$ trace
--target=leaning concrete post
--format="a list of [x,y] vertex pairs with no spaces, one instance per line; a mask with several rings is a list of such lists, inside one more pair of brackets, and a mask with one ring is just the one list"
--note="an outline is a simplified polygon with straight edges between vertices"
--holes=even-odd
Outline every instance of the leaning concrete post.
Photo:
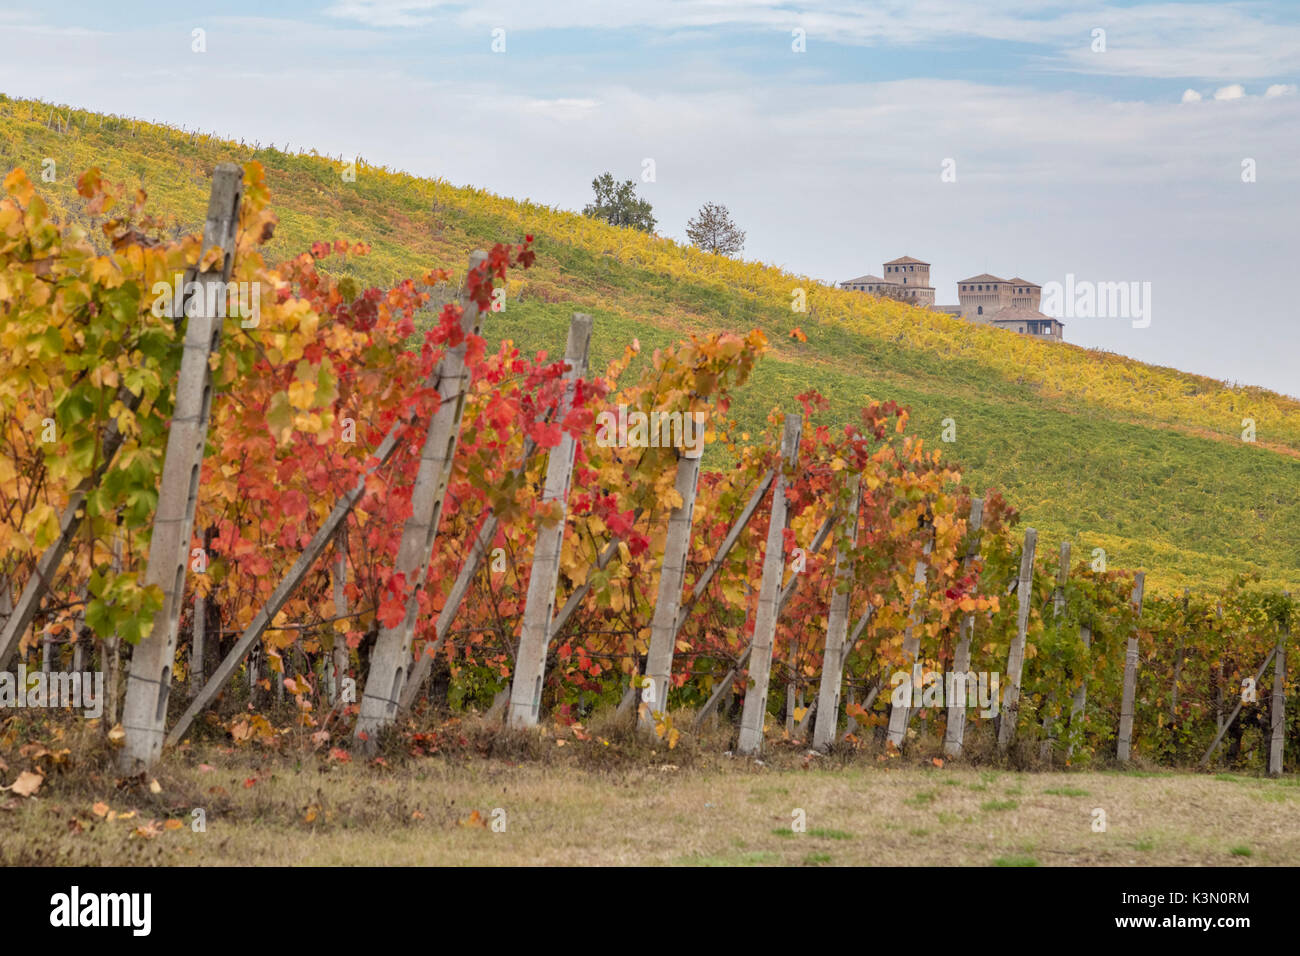
[[812,748],[824,752],[836,739],[851,598],[853,575],[853,551],[857,543],[857,529],[860,511],[860,476],[855,475],[849,482],[851,501],[846,515],[845,546],[837,550],[823,661],[816,711]]
[[[558,516],[538,528],[509,705],[508,722],[511,726],[530,727],[538,724],[543,682],[559,576],[569,488],[576,446],[573,436],[565,431],[560,443],[550,451],[542,501],[558,509]],[[568,385],[558,420],[563,421],[571,404],[575,380],[585,374],[593,321],[588,315],[575,313],[572,318],[565,354]]]
[[[354,736],[362,751],[370,754],[376,749],[375,733],[395,718],[403,685],[412,663],[412,641],[419,610],[419,593],[423,588],[438,529],[455,456],[466,397],[472,381],[465,360],[469,336],[479,334],[483,316],[478,304],[468,293],[469,281],[462,302],[461,328],[467,339],[446,351],[439,363],[436,386],[441,401],[430,420],[412,493],[412,512],[406,521],[395,564],[395,572],[404,575],[407,594],[404,618],[393,627],[381,626],[369,660],[370,666],[362,696]],[[469,269],[471,274],[486,261],[486,254],[478,250],[470,256]]]
[[755,626],[748,672],[749,679],[744,701],[737,751],[744,756],[761,753],[769,682],[784,567],[784,531],[787,519],[785,468],[794,468],[797,462],[802,425],[801,416],[794,414],[786,414],[781,449],[783,468],[775,477],[763,569],[755,618]]
[[164,597],[149,634],[133,650],[122,716],[126,737],[119,764],[123,774],[134,775],[154,764],[161,753],[182,599],[211,408],[211,357],[219,348],[224,316],[218,314],[217,303],[225,300],[224,291],[232,270],[243,188],[240,168],[226,162],[215,169],[200,251],[200,264],[212,247],[225,252],[217,269],[197,274],[198,293],[187,300],[185,338],[150,545],[144,584],[161,588]]
[[897,748],[902,748],[912,711],[910,702],[919,689],[915,683],[920,652],[919,620],[915,607],[926,584],[928,572],[927,559],[933,548],[933,535],[928,523],[926,527],[928,536],[924,546],[923,557],[918,561],[914,574],[914,590],[911,598],[908,623],[904,635],[902,647],[910,683],[911,693],[907,704],[895,704],[891,707],[886,742]]
[[[1274,676],[1270,711],[1271,729],[1269,772],[1271,776],[1280,776],[1283,770],[1283,763],[1285,720],[1285,691],[1287,643],[1289,635],[1289,626],[1285,623],[1280,625],[1274,664]],[[1284,591],[1284,596],[1289,600],[1290,594]]]
[[670,513],[646,664],[646,675],[649,683],[642,697],[645,706],[641,708],[639,724],[643,731],[653,732],[655,727],[654,712],[668,713],[668,700],[675,643],[692,528],[693,512],[698,486],[702,446],[698,444],[683,452],[678,462],[674,489],[683,502]]
[[1007,682],[1004,694],[998,744],[1000,751],[1005,752],[1009,747],[1015,735],[1028,624],[1031,607],[1033,570],[1037,533],[1034,528],[1027,528],[1025,537],[1017,588],[1018,607],[1017,632],[1009,650]]
[[1138,660],[1138,643],[1137,630],[1142,608],[1144,581],[1144,572],[1139,571],[1136,576],[1132,596],[1132,602],[1136,610],[1134,629],[1127,642],[1119,731],[1117,743],[1117,760],[1122,763],[1127,763],[1130,759]]
[[[954,698],[949,700],[944,746],[945,752],[949,757],[959,757],[963,749],[967,696],[964,692],[959,699]],[[953,663],[954,679],[948,683],[950,688],[955,686],[956,675],[967,675],[970,669],[970,647],[974,624],[974,613],[968,613],[962,617]],[[964,570],[968,570],[978,556],[980,545],[979,533],[982,526],[984,500],[976,497],[971,503],[970,517],[968,523],[970,539],[963,563]],[[962,677],[963,688],[969,688],[969,682]]]

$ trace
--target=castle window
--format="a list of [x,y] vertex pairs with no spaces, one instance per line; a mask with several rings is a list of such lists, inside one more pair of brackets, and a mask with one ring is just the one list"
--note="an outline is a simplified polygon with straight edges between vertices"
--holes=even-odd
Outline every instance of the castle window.
[[977,314],[983,315],[983,308],[984,307],[980,306],[977,309]]

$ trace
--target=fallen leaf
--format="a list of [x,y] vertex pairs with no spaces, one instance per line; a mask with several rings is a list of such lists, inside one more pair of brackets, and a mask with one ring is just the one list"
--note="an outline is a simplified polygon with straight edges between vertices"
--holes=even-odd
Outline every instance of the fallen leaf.
[[184,825],[182,821],[175,819],[169,819],[164,824],[164,830],[175,830],[182,829]]
[[210,765],[204,763],[197,766],[200,772],[212,772],[216,769]]
[[486,828],[486,823],[484,819],[478,811],[474,809],[468,818],[458,821],[458,825],[466,827],[471,827]]
[[251,788],[255,785],[257,781],[255,777],[245,778],[243,785],[245,789]]
[[115,746],[120,746],[125,740],[125,732],[121,724],[117,723],[111,728],[107,735],[108,742]]
[[149,789],[151,793],[156,794],[161,793],[162,788],[156,779],[152,779],[149,785]]
[[943,759],[937,757],[932,759],[932,763],[935,767],[939,768],[943,767],[944,763]]
[[152,839],[158,835],[161,831],[158,821],[151,821],[147,824],[136,827],[133,831],[132,835],[147,839]]
[[14,784],[7,788],[17,795],[27,797],[34,795],[44,781],[44,777],[40,774],[27,771],[22,771]]
[[101,801],[102,802],[96,802],[92,807],[92,811],[96,816],[103,817],[109,813],[110,809],[109,805]]

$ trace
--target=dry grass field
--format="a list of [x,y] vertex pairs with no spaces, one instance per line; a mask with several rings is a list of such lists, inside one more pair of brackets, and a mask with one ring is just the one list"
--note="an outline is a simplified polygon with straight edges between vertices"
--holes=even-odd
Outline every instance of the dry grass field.
[[[20,764],[44,771],[45,779],[31,798],[0,793],[0,864],[363,865],[959,865],[996,866],[1300,865],[1300,780],[1154,770],[1020,771],[855,752],[813,758],[795,744],[774,744],[762,762],[725,756],[706,739],[669,751],[554,728],[529,735],[494,732],[467,724],[396,741],[377,764],[350,759],[342,750],[197,744],[172,754],[150,779],[117,781],[107,752],[73,767],[58,751],[3,754],[10,768],[0,775],[10,785]],[[1105,832],[1093,830],[1098,809],[1105,814]]]

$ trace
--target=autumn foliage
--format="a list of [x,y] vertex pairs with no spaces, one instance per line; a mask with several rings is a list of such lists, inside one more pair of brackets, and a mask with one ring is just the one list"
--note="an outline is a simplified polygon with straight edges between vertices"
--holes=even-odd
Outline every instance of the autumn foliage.
[[[686,585],[689,594],[765,472],[779,466],[780,409],[764,435],[745,435],[727,415],[732,400],[768,347],[764,333],[701,335],[657,351],[632,375],[639,343],[579,382],[564,403],[564,362],[489,339],[493,290],[533,261],[532,240],[498,244],[465,280],[437,271],[386,289],[361,288],[347,275],[347,261],[369,252],[364,242],[320,242],[286,262],[267,264],[260,250],[276,228],[261,168],[248,165],[233,280],[260,290],[258,320],[232,314],[214,366],[212,415],[195,520],[189,593],[204,596],[211,645],[223,653],[254,616],[342,495],[362,480],[365,489],[336,545],[346,567],[343,607],[336,600],[333,553],[321,561],[275,619],[259,650],[268,688],[279,682],[294,705],[275,712],[268,700],[224,713],[237,743],[289,724],[319,734],[356,710],[330,711],[322,683],[336,647],[346,647],[349,671],[361,682],[377,628],[402,619],[410,584],[393,570],[427,422],[440,400],[429,379],[446,349],[462,343],[460,298],[488,310],[487,333],[466,342],[471,384],[437,545],[419,600],[415,653],[431,655],[452,707],[487,706],[509,682],[537,526],[556,519],[539,495],[548,453],[567,434],[577,442],[556,606],[586,583],[589,595],[551,644],[544,703],[568,724],[619,698],[642,668],[669,513],[682,502],[674,486],[677,448],[609,447],[595,441],[597,413],[614,408],[704,415],[709,447],[696,501]],[[173,237],[146,213],[146,196],[123,197],[92,170],[78,184],[88,212],[101,221],[101,236],[56,221],[21,170],[7,177],[0,215],[0,574],[12,595],[25,587],[75,492],[87,495],[75,539],[52,582],[24,651],[42,634],[95,651],[108,638],[134,643],[147,634],[161,595],[141,584],[180,355],[180,322],[157,310],[158,289],[198,264],[200,236]],[[864,697],[906,663],[902,635],[915,626],[926,667],[950,669],[959,624],[974,616],[973,670],[1001,671],[1015,627],[1015,598],[1007,598],[1019,565],[1019,514],[996,491],[966,487],[959,467],[907,432],[908,412],[894,403],[872,403],[845,429],[823,425],[827,400],[811,390],[800,396],[804,425],[797,466],[788,476],[784,564],[800,583],[778,624],[771,706],[802,714],[816,694],[836,552],[852,557],[850,620],[872,615],[847,659],[846,680]],[[1156,676],[1138,706],[1138,739],[1149,754],[1183,760],[1213,732],[1215,710],[1263,657],[1294,614],[1294,603],[1240,582],[1222,593],[1147,600],[1140,622],[1127,602],[1133,574],[1080,564],[1069,577],[1062,614],[1055,614],[1053,554],[1035,564],[1022,722],[1077,735],[1081,755],[1104,749],[1113,732],[1124,643],[1137,626],[1145,670]],[[740,656],[751,636],[768,518],[761,507],[678,632],[673,704],[701,705]],[[435,640],[435,623],[471,545],[489,514],[499,520],[486,560],[445,641]],[[811,544],[827,520],[848,512],[850,477],[861,481],[856,546],[840,520],[819,550]],[[1066,728],[1070,691],[1086,677],[1092,694],[1087,727]],[[977,559],[969,563],[971,497],[985,499]],[[174,675],[186,680],[192,615],[186,610]],[[111,462],[103,454],[109,428],[125,437]],[[381,465],[375,451],[391,433],[398,450]],[[884,720],[886,693],[859,723]],[[1077,638],[1081,623],[1095,635],[1090,655]]]

